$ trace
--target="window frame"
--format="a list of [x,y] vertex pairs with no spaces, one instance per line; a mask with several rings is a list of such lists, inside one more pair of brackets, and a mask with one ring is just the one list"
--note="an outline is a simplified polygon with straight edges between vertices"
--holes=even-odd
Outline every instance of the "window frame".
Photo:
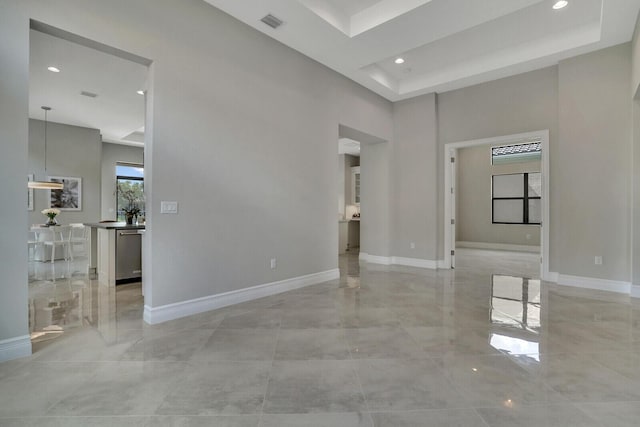
[[[120,214],[120,210],[118,192],[118,184],[120,179],[134,181],[142,182],[143,188],[143,195],[144,193],[144,177],[138,177],[123,175],[118,175],[116,172],[116,177],[115,181],[116,189],[115,197],[116,201],[116,219],[119,219]],[[121,162],[117,162],[116,165],[116,171],[118,166],[127,166],[143,168],[144,170],[144,164],[129,163]],[[145,216],[146,214],[146,203],[145,205],[145,209],[140,212],[140,215]]]
[[[542,173],[540,172],[517,172],[519,173],[501,174],[496,174],[491,176],[491,206],[492,212],[491,214],[492,224],[519,225],[541,225],[541,222],[529,222],[529,200],[541,200],[542,196],[529,196],[528,186],[529,178],[529,174],[536,173]],[[523,197],[494,197],[494,177],[499,176],[507,176],[509,175],[523,175]],[[523,222],[511,222],[495,221],[495,200],[522,200],[523,206]]]

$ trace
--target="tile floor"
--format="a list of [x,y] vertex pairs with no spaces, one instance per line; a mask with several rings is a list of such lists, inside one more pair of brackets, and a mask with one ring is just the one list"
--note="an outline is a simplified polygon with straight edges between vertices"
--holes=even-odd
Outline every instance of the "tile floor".
[[535,255],[460,249],[456,271],[438,271],[359,264],[355,256],[340,257],[342,279],[151,327],[142,323],[142,299],[139,283],[106,289],[85,278],[77,267],[54,283],[49,279],[30,282],[30,316],[34,341],[34,356],[0,364],[0,426],[227,426],[240,427],[463,426],[631,426],[640,425],[640,303],[625,296],[539,283]]

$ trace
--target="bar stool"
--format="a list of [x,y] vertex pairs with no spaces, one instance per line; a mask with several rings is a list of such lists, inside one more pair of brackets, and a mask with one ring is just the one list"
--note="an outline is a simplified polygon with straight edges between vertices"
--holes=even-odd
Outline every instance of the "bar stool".
[[52,226],[39,232],[44,236],[40,238],[45,247],[51,247],[51,257],[50,259],[51,263],[55,263],[56,248],[60,246],[63,250],[64,260],[73,259],[73,255],[70,249],[71,245],[70,241],[71,237],[71,226],[65,225],[60,226]]
[[70,249],[71,257],[78,256],[84,257],[88,255],[88,247],[89,235],[87,227],[80,223],[73,223],[75,224],[70,224],[71,228],[70,235],[70,241],[69,245]]

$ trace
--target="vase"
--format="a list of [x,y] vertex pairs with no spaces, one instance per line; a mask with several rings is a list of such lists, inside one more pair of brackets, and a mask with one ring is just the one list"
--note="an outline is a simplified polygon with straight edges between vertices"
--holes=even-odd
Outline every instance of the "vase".
[[133,224],[133,220],[134,216],[133,214],[125,214],[126,222],[127,225],[131,225]]
[[55,217],[48,217],[48,219],[45,225],[48,226],[55,226],[57,225],[57,221]]

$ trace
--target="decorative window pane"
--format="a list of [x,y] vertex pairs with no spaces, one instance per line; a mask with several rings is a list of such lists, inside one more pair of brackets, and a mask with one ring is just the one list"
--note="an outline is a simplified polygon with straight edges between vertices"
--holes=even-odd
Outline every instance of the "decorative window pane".
[[495,147],[492,148],[492,164],[499,164],[523,162],[533,161],[541,159],[541,140],[531,141],[532,142]]

